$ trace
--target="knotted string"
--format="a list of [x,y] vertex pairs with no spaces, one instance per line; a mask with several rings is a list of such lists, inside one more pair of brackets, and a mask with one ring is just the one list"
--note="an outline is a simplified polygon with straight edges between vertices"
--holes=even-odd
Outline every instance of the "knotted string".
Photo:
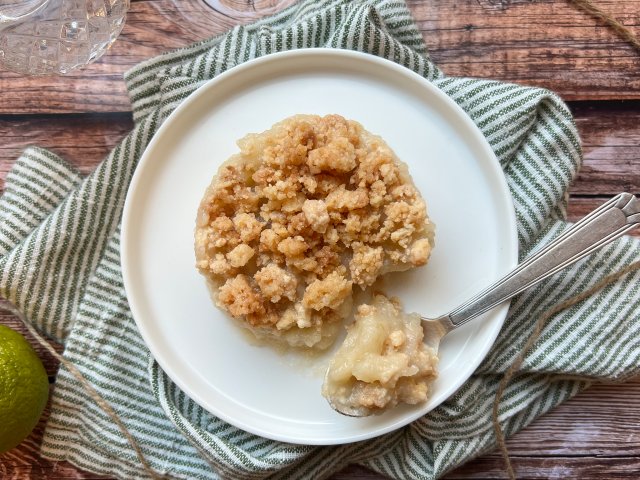
[[[530,336],[525,345],[505,373],[499,384],[494,401],[493,406],[492,420],[495,432],[497,443],[500,449],[505,463],[507,474],[511,480],[515,480],[516,478],[511,462],[502,429],[498,419],[498,411],[501,399],[504,392],[510,381],[520,368],[528,352],[538,339],[545,325],[550,318],[561,311],[585,300],[604,287],[614,283],[626,274],[640,269],[640,260],[627,266],[615,273],[608,275],[589,289],[566,300],[555,306],[546,312],[538,319]],[[571,376],[573,379],[591,381],[592,377]]]
[[[504,375],[498,387],[493,405],[492,420],[498,445],[503,457],[508,475],[511,480],[516,479],[503,432],[498,419],[498,410],[502,396],[510,381],[520,368],[528,352],[539,337],[548,320],[555,314],[584,300],[602,288],[613,283],[626,274],[640,269],[640,260],[631,264],[620,271],[606,277],[588,290],[561,303],[548,311],[538,319],[530,336],[523,349],[515,359]],[[598,7],[591,0],[568,0],[579,9],[601,20],[616,33],[640,52],[640,39],[627,27]],[[594,380],[590,377],[574,376],[574,380]]]
[[[498,408],[505,389],[522,364],[527,353],[539,337],[549,318],[563,310],[583,301],[602,288],[613,283],[626,274],[640,269],[640,260],[617,272],[608,276],[586,291],[568,299],[548,311],[538,319],[530,336],[523,349],[515,359],[502,378],[498,388],[494,402],[492,419],[498,445],[503,456],[509,478],[515,480],[516,476],[512,466],[503,432],[498,420]],[[136,456],[147,474],[155,480],[164,480],[165,476],[154,471],[144,456],[141,448],[133,436],[112,407],[85,378],[77,367],[60,355],[51,345],[30,323],[18,310],[3,304],[0,308],[12,314],[22,322],[33,337],[72,374],[98,406],[113,420],[135,452]],[[579,9],[601,20],[624,40],[640,51],[640,39],[627,27],[595,5],[591,0],[568,0]],[[578,377],[581,380],[591,380],[591,377]]]
[[50,343],[36,330],[20,311],[13,307],[3,303],[4,304],[0,304],[0,309],[12,314],[20,320],[35,339],[71,373],[82,386],[90,397],[109,417],[117,426],[125,438],[134,450],[137,458],[147,474],[154,480],[164,480],[166,477],[154,471],[146,459],[141,448],[133,436],[112,407],[89,382],[75,365],[66,359],[54,349]]
[[[550,318],[561,311],[585,300],[604,287],[614,283],[625,275],[634,271],[640,270],[640,260],[639,260],[606,277],[587,290],[562,302],[546,312],[538,319],[530,336],[522,350],[514,360],[503,376],[499,385],[493,405],[492,419],[498,445],[503,456],[509,478],[515,480],[516,476],[510,459],[504,435],[498,419],[498,409],[503,394],[510,381],[520,368],[529,350],[538,339],[545,325]],[[155,480],[162,480],[167,477],[154,471],[144,456],[142,450],[133,436],[112,407],[85,378],[76,366],[67,360],[54,349],[51,345],[26,319],[20,311],[3,303],[0,308],[20,319],[31,335],[75,377],[94,401],[115,423],[134,450],[139,461],[149,476]],[[592,377],[572,376],[575,380],[592,380]]]
[[579,9],[601,20],[624,40],[628,42],[640,52],[640,40],[636,34],[630,29],[598,7],[591,0],[568,0],[571,3]]

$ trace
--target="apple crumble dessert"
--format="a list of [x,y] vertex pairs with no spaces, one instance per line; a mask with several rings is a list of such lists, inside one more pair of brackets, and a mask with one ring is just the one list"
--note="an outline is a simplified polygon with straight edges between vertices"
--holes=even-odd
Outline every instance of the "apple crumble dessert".
[[381,295],[376,295],[371,305],[358,306],[354,322],[349,326],[346,338],[331,361],[321,392],[333,407],[344,413],[355,416],[366,416],[380,413],[401,403],[414,404],[426,401],[429,391],[429,385],[437,376],[438,357],[434,349],[425,345],[423,341],[424,334],[419,315],[403,313],[400,304]]
[[368,132],[358,123],[339,116],[296,115],[276,124],[265,132],[246,136],[237,143],[241,149],[221,166],[205,193],[198,211],[195,235],[196,266],[206,278],[217,305],[260,337],[272,338],[291,346],[325,348],[333,342],[345,318],[351,315],[354,288],[366,289],[384,274],[426,264],[433,242],[433,226],[428,219],[425,202],[411,180],[407,168],[381,138]]

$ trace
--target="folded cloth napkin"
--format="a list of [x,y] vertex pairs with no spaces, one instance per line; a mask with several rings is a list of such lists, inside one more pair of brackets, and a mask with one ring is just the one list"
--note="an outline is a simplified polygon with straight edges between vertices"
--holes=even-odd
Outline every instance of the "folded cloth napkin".
[[[149,60],[125,74],[136,122],[133,130],[89,177],[84,178],[57,156],[38,148],[28,148],[9,173],[0,203],[0,292],[40,331],[65,345],[64,354],[112,406],[135,438],[153,469],[172,478],[325,478],[350,463],[359,463],[394,479],[435,478],[471,458],[496,446],[490,411],[500,377],[524,345],[537,318],[553,306],[595,284],[598,280],[640,257],[640,244],[625,237],[514,299],[500,337],[478,370],[454,396],[423,418],[395,432],[371,440],[339,446],[318,447],[280,443],[246,433],[209,414],[179,390],[156,364],[138,333],[127,304],[120,271],[119,225],[126,189],[143,150],[165,117],[200,84],[237,64],[268,53],[295,48],[326,46],[364,51],[393,60],[421,74],[457,102],[484,133],[503,167],[516,209],[521,257],[566,229],[566,192],[582,161],[579,139],[569,111],[557,96],[545,90],[483,80],[446,77],[428,58],[425,44],[404,3],[396,0],[346,1],[303,1],[276,15],[220,36]],[[503,395],[498,417],[506,434],[512,434],[597,379],[621,379],[638,372],[640,361],[640,272],[630,273],[586,300],[552,317]],[[68,460],[83,469],[122,478],[148,478],[133,450],[107,414],[98,407],[75,378],[62,368],[58,375],[41,455],[52,460]]]

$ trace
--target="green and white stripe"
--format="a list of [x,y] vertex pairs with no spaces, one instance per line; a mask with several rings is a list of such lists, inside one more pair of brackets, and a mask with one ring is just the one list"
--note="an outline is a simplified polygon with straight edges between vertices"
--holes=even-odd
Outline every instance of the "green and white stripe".
[[[23,153],[8,176],[0,205],[0,294],[17,306],[40,331],[65,344],[65,355],[113,406],[155,470],[176,478],[323,478],[355,461],[396,479],[434,478],[496,445],[489,414],[500,377],[526,341],[536,319],[552,306],[595,284],[601,278],[640,258],[639,242],[625,237],[515,299],[503,331],[482,365],[462,388],[436,410],[403,429],[369,441],[334,447],[314,447],[279,443],[243,432],[204,411],[175,386],[149,355],[130,314],[121,279],[119,225],[125,193],[140,155],[163,120],[185,97],[209,79],[238,64],[265,54],[288,49],[326,46],[357,50],[391,59],[421,74],[457,102],[483,131],[502,165],[516,207],[521,256],[566,230],[566,191],[582,163],[579,139],[569,111],[557,96],[545,90],[483,80],[445,77],[428,58],[426,47],[403,2],[387,0],[355,1],[304,1],[253,25],[236,27],[229,33],[147,61],[125,74],[136,123],[133,130],[90,176],[83,178],[56,155],[33,147]],[[581,304],[553,316],[505,393],[498,413],[505,432],[511,434],[588,385],[587,381],[568,380],[567,375],[603,379],[622,379],[639,372],[640,358],[640,273],[628,275]],[[68,460],[84,469],[121,478],[147,478],[129,445],[105,413],[95,405],[69,373],[61,369],[56,384],[51,415],[44,437],[41,454],[53,460]]]

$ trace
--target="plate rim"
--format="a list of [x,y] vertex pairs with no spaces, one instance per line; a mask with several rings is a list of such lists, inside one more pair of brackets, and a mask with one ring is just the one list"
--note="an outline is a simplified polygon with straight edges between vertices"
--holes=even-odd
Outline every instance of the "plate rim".
[[134,290],[128,261],[130,246],[134,241],[129,232],[129,226],[135,209],[132,199],[135,195],[139,183],[143,181],[145,171],[152,163],[149,159],[164,133],[172,128],[177,119],[207,92],[218,84],[253,68],[258,68],[263,64],[297,57],[316,56],[328,56],[349,57],[388,69],[397,74],[411,77],[430,93],[437,96],[455,113],[457,118],[465,123],[468,131],[472,132],[490,160],[487,164],[501,188],[500,196],[509,215],[510,245],[504,245],[511,268],[517,264],[519,248],[515,208],[505,175],[493,150],[480,130],[466,112],[451,98],[425,78],[408,68],[393,61],[365,52],[324,47],[291,50],[267,54],[237,65],[209,80],[191,93],[166,117],[145,148],[134,170],[126,195],[122,213],[120,251],[123,283],[131,314],[146,346],[154,359],[166,374],[186,395],[211,414],[238,428],[265,438],[290,443],[309,445],[339,445],[378,437],[407,425],[430,412],[446,401],[460,389],[486,357],[496,340],[504,324],[510,304],[509,300],[491,310],[496,316],[493,328],[478,356],[473,360],[469,375],[461,376],[448,389],[442,402],[425,411],[419,409],[417,414],[408,415],[400,421],[369,432],[342,436],[338,438],[319,437],[302,439],[285,434],[267,432],[244,421],[211,407],[210,402],[205,401],[188,386],[165,360],[151,337],[149,326],[142,320],[140,311],[134,297],[129,294]]

